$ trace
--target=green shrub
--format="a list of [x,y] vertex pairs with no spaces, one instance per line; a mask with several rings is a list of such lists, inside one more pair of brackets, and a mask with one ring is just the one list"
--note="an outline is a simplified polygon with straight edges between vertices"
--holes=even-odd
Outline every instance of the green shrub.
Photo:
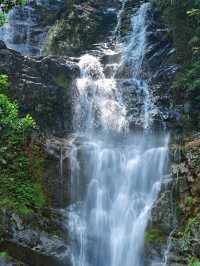
[[1,26],[6,22],[7,18],[7,14],[11,8],[12,9],[14,6],[19,5],[26,5],[28,2],[28,0],[1,0],[0,2],[1,6],[0,11],[0,26]]
[[196,258],[191,258],[189,264],[189,266],[200,266],[200,260]]
[[177,63],[182,66],[182,67],[175,79],[173,93],[175,105],[184,105],[184,111],[182,115],[182,123],[189,128],[193,125],[198,127],[200,118],[199,112],[200,108],[200,80],[199,76],[200,66],[200,1],[198,0],[152,0],[160,11],[165,22],[170,28],[173,39],[173,45],[176,49],[176,54],[170,59],[173,63]]
[[8,252],[6,251],[0,251],[0,258],[1,258],[7,262],[8,262],[12,259]]
[[0,12],[0,26],[1,26],[6,22],[6,18],[7,18],[5,13],[1,11]]
[[9,89],[10,82],[9,84],[9,80],[7,76],[8,75],[0,75],[0,93],[7,93],[8,87]]
[[43,154],[40,146],[32,140],[32,134],[36,127],[36,123],[30,115],[26,115],[25,117],[20,117],[18,107],[18,105],[10,100],[6,95],[1,92],[8,90],[9,84],[7,77],[0,75],[0,136],[1,134],[0,143],[0,207],[5,207],[17,210],[22,213],[26,213],[35,207],[42,207],[45,203],[45,198],[42,189],[41,180],[43,168]]
[[[191,248],[194,237],[194,233],[196,225],[198,225],[198,217],[192,217],[194,218],[189,218],[182,231],[183,232],[179,232],[180,238],[180,246],[182,251],[184,252],[188,252]],[[191,265],[193,265],[192,263]]]
[[164,237],[162,232],[158,229],[152,229],[148,231],[145,234],[145,243],[150,244],[158,244],[163,242],[164,241]]
[[198,118],[197,116],[199,112],[200,106],[200,75],[199,77],[200,69],[200,60],[197,61],[185,67],[183,71],[179,72],[174,83],[174,89],[177,95],[183,94],[183,99],[189,103],[189,108],[188,112],[192,118]]

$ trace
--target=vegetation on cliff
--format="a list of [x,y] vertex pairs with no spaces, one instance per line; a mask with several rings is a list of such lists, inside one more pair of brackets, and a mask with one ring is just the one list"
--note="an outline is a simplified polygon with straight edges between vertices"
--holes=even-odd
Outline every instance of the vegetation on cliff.
[[176,106],[183,105],[182,124],[189,129],[200,126],[200,117],[199,113],[200,105],[200,78],[199,74],[200,68],[200,2],[196,0],[173,0],[175,1],[167,0],[168,1],[159,0],[154,2],[159,9],[173,36],[174,44],[176,49],[176,53],[173,59],[174,63],[178,64],[180,68],[174,81],[173,88],[173,94]]
[[6,22],[7,15],[8,11],[14,7],[14,6],[19,5],[25,5],[27,2],[27,0],[0,0],[0,26]]
[[0,207],[10,208],[25,213],[29,212],[31,208],[43,206],[45,202],[45,197],[44,197],[41,185],[41,181],[43,157],[42,152],[39,145],[35,143],[32,137],[36,124],[30,115],[20,118],[17,104],[13,102],[6,96],[6,92],[9,88],[9,82],[7,76],[3,75],[0,75],[0,136],[1,134],[0,143],[0,180],[1,184],[0,189]]

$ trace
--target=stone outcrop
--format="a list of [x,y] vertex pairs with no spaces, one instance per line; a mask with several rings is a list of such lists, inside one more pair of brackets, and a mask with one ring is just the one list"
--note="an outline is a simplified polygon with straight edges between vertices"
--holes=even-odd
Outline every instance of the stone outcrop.
[[7,74],[11,82],[11,85],[8,93],[10,97],[18,102],[20,108],[21,114],[31,114],[36,121],[42,131],[50,134],[61,135],[67,134],[72,128],[72,114],[71,89],[73,85],[73,81],[79,74],[79,69],[75,63],[70,61],[66,58],[43,57],[39,58],[30,58],[24,57],[17,52],[6,48],[3,44],[1,44],[0,55],[0,73]]
[[156,237],[152,243],[146,243],[146,250],[147,258],[155,259],[155,257],[164,257],[164,252],[166,252],[168,244],[167,265],[175,265],[179,266],[188,265],[192,258],[200,258],[200,230],[199,225],[200,213],[199,209],[200,199],[200,170],[199,165],[200,155],[199,151],[200,145],[200,139],[198,135],[194,135],[188,139],[186,138],[183,143],[171,146],[171,161],[172,161],[170,174],[170,178],[161,193],[159,199],[158,199],[152,212],[152,217],[147,234],[151,234],[152,230],[156,228],[163,237],[161,245]]
[[1,210],[0,216],[1,222],[1,238],[3,239],[0,243],[0,249],[9,255],[9,257],[2,259],[2,265],[7,265],[12,266],[16,265],[31,266],[42,266],[46,265],[51,266],[71,266],[69,248],[67,244],[67,233],[62,225],[63,224],[61,213],[51,209],[47,209],[42,211],[37,210],[32,214],[26,217],[18,215],[14,213],[5,210]]
[[[108,36],[111,31],[116,23],[117,13],[117,8],[119,5],[119,1],[108,1],[104,0],[100,1],[83,1],[77,0],[75,1],[66,2],[63,7],[58,14],[57,19],[54,25],[50,28],[46,42],[45,47],[45,52],[49,54],[70,55],[75,55],[80,54],[89,49],[91,49],[94,44],[101,42],[105,42],[106,36]],[[116,6],[116,9],[113,9],[113,6]]]
[[70,164],[69,160],[70,144],[70,140],[58,138],[51,138],[46,140],[44,147],[46,156],[46,169],[44,175],[44,183],[46,188],[46,192],[50,200],[51,204],[54,208],[62,208],[69,204],[70,190]]

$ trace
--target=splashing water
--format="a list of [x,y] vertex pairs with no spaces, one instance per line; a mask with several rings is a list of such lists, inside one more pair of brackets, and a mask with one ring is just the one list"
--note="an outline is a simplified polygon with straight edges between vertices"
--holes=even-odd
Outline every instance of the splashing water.
[[[108,79],[104,73],[104,68],[99,59],[90,55],[85,55],[80,58],[79,66],[81,70],[81,76],[76,83],[76,95],[74,101],[74,128],[76,132],[76,141],[71,150],[71,178],[72,204],[68,210],[71,241],[72,262],[74,266],[143,266],[144,235],[152,207],[160,190],[161,183],[167,169],[168,135],[153,136],[147,131],[137,135],[129,130],[129,123],[127,119],[127,112],[128,108],[123,101],[122,88],[115,72]],[[120,70],[127,68],[129,73],[129,79],[137,83],[138,87],[144,92],[142,116],[144,129],[150,127],[152,118],[151,111],[154,107],[151,98],[151,92],[147,82],[142,77],[142,68],[146,45],[146,31],[147,15],[150,5],[145,2],[132,19],[133,29],[129,43],[125,47],[122,52],[122,62],[117,62]],[[126,78],[121,74],[120,79]]]
[[77,80],[77,84],[78,96],[80,96],[76,99],[75,110],[74,123],[76,130],[78,127],[80,131],[85,131],[88,133],[94,130],[99,127],[106,130],[112,130],[119,131],[126,130],[127,126],[126,115],[126,109],[122,102],[120,91],[117,87],[116,80],[113,78],[106,78],[103,72],[103,68],[101,64],[97,58],[93,56],[89,55],[84,55],[81,59],[79,64],[81,71],[81,78]]

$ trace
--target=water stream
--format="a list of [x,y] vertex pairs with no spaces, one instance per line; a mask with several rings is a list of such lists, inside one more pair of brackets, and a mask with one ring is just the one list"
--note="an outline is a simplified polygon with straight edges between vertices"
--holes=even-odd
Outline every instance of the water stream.
[[[132,31],[129,41],[122,46],[120,60],[113,63],[118,66],[113,73],[106,75],[104,71],[106,67],[101,63],[99,58],[88,54],[82,56],[79,63],[81,71],[81,76],[76,82],[76,96],[74,100],[74,127],[76,134],[76,143],[71,150],[71,181],[72,203],[69,209],[69,225],[72,243],[72,261],[74,266],[142,266],[144,259],[143,253],[145,232],[153,205],[160,190],[161,183],[167,167],[168,141],[168,135],[164,133],[156,136],[151,133],[151,129],[153,118],[152,114],[156,107],[153,101],[148,81],[142,77],[143,63],[146,46],[146,27],[148,22],[147,15],[151,7],[149,3],[143,3],[132,19]],[[123,81],[127,79],[141,91],[142,97],[138,97],[138,101],[142,102],[141,117],[143,130],[138,134],[129,129],[130,122],[127,118],[128,107],[123,100]]]
[[[80,58],[79,65],[82,74],[77,80],[74,89],[74,115],[73,119],[74,133],[74,141],[69,152],[71,169],[70,187],[71,193],[71,206],[67,209],[68,219],[68,225],[71,242],[71,258],[73,266],[142,266],[144,262],[144,238],[152,207],[159,193],[162,182],[167,170],[169,135],[164,131],[155,135],[153,128],[154,115],[157,111],[148,77],[144,73],[144,66],[145,52],[148,46],[147,39],[148,14],[152,6],[148,3],[143,3],[131,20],[132,30],[126,43],[120,42],[121,17],[128,0],[123,0],[121,10],[118,14],[118,22],[115,30],[116,40],[115,48],[108,48],[105,52],[107,59],[105,64],[98,56],[86,54]],[[25,55],[39,55],[41,51],[45,32],[36,28],[39,33],[34,36],[32,34],[37,23],[33,7],[29,5],[22,8],[16,7],[9,15],[8,23],[0,29],[0,39],[4,40],[9,48],[15,49]],[[129,89],[135,92],[136,109],[138,109],[137,117],[141,131],[130,129],[135,115],[129,115],[130,108],[124,98],[124,93],[127,89],[124,84],[129,84]],[[113,61],[112,56],[116,54],[120,54]],[[42,5],[44,1],[35,1]],[[113,71],[105,71],[109,68]]]

